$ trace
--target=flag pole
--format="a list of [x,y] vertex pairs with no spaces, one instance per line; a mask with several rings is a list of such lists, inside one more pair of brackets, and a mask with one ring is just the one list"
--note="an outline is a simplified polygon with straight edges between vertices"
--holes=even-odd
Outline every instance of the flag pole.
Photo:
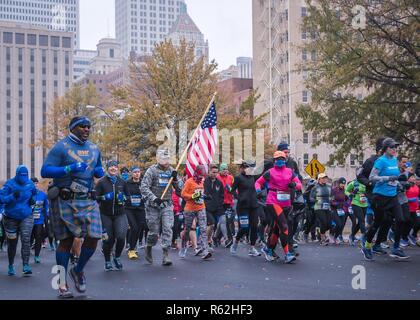
[[[216,91],[213,95],[211,100],[202,117],[191,138],[187,146],[183,152],[181,156],[175,169],[175,171],[178,171],[180,166],[181,166],[183,160],[187,153],[200,126],[209,110],[214,102],[217,95]],[[161,197],[162,200],[172,183],[173,179],[172,177],[171,177]]]

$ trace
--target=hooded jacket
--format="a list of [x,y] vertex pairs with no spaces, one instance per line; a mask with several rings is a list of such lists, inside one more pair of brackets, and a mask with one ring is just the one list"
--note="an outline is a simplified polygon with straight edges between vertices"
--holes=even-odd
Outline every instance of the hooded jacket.
[[127,196],[127,199],[125,203],[125,209],[132,210],[144,210],[144,202],[140,191],[141,183],[141,178],[139,182],[134,182],[133,179],[129,179],[126,183],[127,188],[130,196]]
[[[28,169],[24,166],[18,166],[16,170],[16,175],[13,179],[8,180],[0,191],[0,202],[4,203],[5,207],[5,216],[11,218],[18,220],[23,220],[32,214],[31,202],[33,201],[33,197],[38,193],[35,186],[28,176]],[[16,199],[15,194],[19,196]]]
[[216,178],[213,182],[210,177],[207,177],[204,182],[204,191],[206,195],[210,196],[210,198],[205,200],[206,209],[211,212],[221,215],[224,214],[223,206],[224,202],[224,187],[222,182]]

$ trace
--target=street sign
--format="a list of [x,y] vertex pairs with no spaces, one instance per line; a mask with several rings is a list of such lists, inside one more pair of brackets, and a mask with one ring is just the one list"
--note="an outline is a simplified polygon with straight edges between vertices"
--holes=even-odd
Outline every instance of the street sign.
[[316,179],[317,175],[320,173],[326,172],[325,171],[325,167],[316,159],[312,159],[311,161],[305,169],[305,172],[309,175],[314,179]]

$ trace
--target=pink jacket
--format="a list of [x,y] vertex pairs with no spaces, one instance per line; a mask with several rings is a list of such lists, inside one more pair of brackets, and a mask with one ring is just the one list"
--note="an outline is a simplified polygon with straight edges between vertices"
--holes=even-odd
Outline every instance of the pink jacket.
[[255,185],[256,190],[261,190],[266,187],[269,190],[268,195],[266,200],[266,204],[277,204],[284,208],[291,207],[290,190],[288,186],[289,183],[294,182],[296,183],[296,190],[302,190],[302,185],[298,177],[294,174],[292,169],[285,167],[280,168],[280,167],[275,166],[262,175],[256,182]]

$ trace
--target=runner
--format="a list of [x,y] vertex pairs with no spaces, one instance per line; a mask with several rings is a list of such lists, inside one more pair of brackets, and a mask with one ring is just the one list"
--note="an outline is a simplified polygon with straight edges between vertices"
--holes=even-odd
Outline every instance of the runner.
[[29,264],[30,252],[30,238],[34,224],[31,206],[35,204],[35,197],[37,193],[35,186],[28,176],[28,169],[22,165],[17,166],[15,177],[6,182],[0,191],[0,203],[5,204],[3,221],[5,232],[8,242],[8,261],[9,259],[8,275],[11,276],[17,275],[14,268],[14,259],[16,254],[19,235],[21,239],[21,255],[23,263],[23,275],[28,276],[33,273]]
[[[233,210],[234,203],[234,199],[232,193],[230,192],[232,188],[234,177],[230,174],[228,169],[228,165],[223,162],[220,166],[220,172],[216,177],[222,182],[224,189],[224,201],[223,206],[225,214],[226,228],[225,242],[224,244],[227,249],[233,244],[233,237],[235,232],[234,221],[234,208]],[[221,225],[221,231],[224,231],[223,225]]]
[[380,226],[385,224],[389,225],[388,217],[394,218],[396,223],[395,232],[395,241],[390,256],[399,259],[405,259],[409,258],[399,246],[402,233],[403,223],[403,215],[401,207],[398,201],[397,195],[398,181],[400,173],[398,167],[398,162],[396,156],[396,150],[399,144],[392,138],[388,138],[383,141],[382,151],[382,155],[379,159],[375,161],[369,180],[375,183],[372,199],[372,205],[374,212],[374,222],[367,232],[365,245],[362,248],[362,252],[366,260],[373,261],[372,250],[372,240]]
[[124,208],[128,221],[130,228],[129,249],[128,254],[128,258],[132,260],[138,259],[137,244],[143,238],[143,234],[148,232],[146,221],[146,216],[145,209],[140,190],[141,182],[141,177],[142,173],[140,168],[138,166],[134,166],[131,170],[132,176],[127,182],[127,186],[129,194],[125,203],[125,208]]
[[0,203],[0,252],[3,252],[3,247],[5,240],[5,233],[3,225],[4,209],[4,204]]
[[312,190],[310,196],[310,201],[315,203],[314,208],[317,219],[319,220],[320,226],[321,239],[320,244],[323,245],[329,245],[326,237],[326,232],[330,229],[330,239],[332,234],[331,227],[331,219],[332,221],[331,212],[331,208],[332,192],[331,187],[327,183],[328,176],[324,173],[318,174],[318,182],[316,186]]
[[262,251],[268,261],[274,261],[273,252],[277,245],[279,237],[285,254],[285,262],[290,263],[296,259],[293,249],[293,241],[288,231],[291,224],[291,220],[288,215],[292,209],[291,194],[292,189],[301,190],[302,186],[300,181],[296,174],[291,169],[286,167],[286,155],[281,151],[274,152],[274,167],[266,172],[256,181],[255,186],[256,191],[259,195],[265,187],[268,191],[266,202],[266,208],[267,218],[270,223],[270,227],[267,244]]
[[255,257],[260,256],[260,252],[256,250],[255,246],[257,238],[258,216],[258,209],[259,205],[257,199],[257,194],[255,188],[255,180],[252,174],[253,170],[255,167],[255,162],[247,160],[249,161],[242,161],[239,168],[240,174],[235,177],[231,191],[231,192],[237,199],[237,207],[236,207],[238,218],[238,224],[239,228],[233,244],[230,248],[231,254],[237,254],[239,242],[243,236],[249,235],[250,245],[248,255]]
[[165,150],[158,150],[157,155],[157,163],[149,168],[144,175],[140,188],[142,197],[145,201],[146,218],[147,224],[149,230],[147,238],[147,243],[145,249],[146,259],[151,265],[153,262],[152,251],[152,247],[156,245],[159,237],[160,230],[162,230],[161,244],[163,252],[163,258],[162,265],[167,266],[173,265],[169,257],[169,251],[172,241],[172,230],[174,221],[173,208],[171,197],[172,193],[170,188],[161,200],[163,192],[168,184],[171,177],[173,178],[172,187],[175,188],[176,192],[180,192],[180,182],[176,171],[171,167],[169,162],[170,156],[169,151]]
[[39,180],[35,177],[31,179],[37,189],[37,193],[35,197],[35,204],[33,207],[33,213],[34,223],[33,230],[35,242],[35,248],[34,263],[41,263],[40,255],[42,243],[45,238],[45,233],[46,233],[44,225],[47,220],[49,210],[48,205],[48,200],[47,196],[43,191],[38,189]]
[[[411,245],[415,246],[420,244],[417,237],[418,232],[420,228],[420,214],[419,205],[420,189],[416,183],[416,178],[415,174],[410,173],[408,181],[409,183],[409,187],[406,193],[408,200],[410,216],[410,221],[409,226],[406,232],[403,236],[407,237]],[[420,180],[417,176],[417,179],[420,183]],[[409,232],[412,230],[412,233]]]
[[409,246],[409,241],[408,236],[411,229],[411,225],[410,212],[409,201],[406,192],[411,186],[411,183],[408,182],[408,177],[412,172],[411,162],[410,164],[408,157],[400,154],[397,158],[400,171],[399,183],[398,188],[398,200],[401,206],[403,216],[402,237],[401,235],[400,246],[403,248]]
[[177,240],[181,235],[181,233],[184,228],[184,214],[182,206],[182,198],[177,195],[175,191],[172,191],[172,198],[174,217],[173,233],[172,240],[172,249],[177,250],[178,250],[178,247]]
[[338,186],[332,189],[332,195],[331,208],[332,220],[336,223],[332,233],[330,231],[330,243],[340,244],[342,242],[339,238],[344,228],[345,224],[345,216],[348,209],[347,204],[349,200],[348,196],[345,193],[345,189],[347,180],[343,177],[338,180]]
[[354,247],[356,239],[355,236],[360,229],[362,236],[362,242],[365,238],[366,232],[366,228],[365,221],[367,210],[368,204],[368,200],[366,196],[366,186],[360,183],[356,179],[348,184],[345,191],[347,196],[351,197],[351,203],[354,216],[357,222],[353,224],[351,233],[349,237],[349,244]]
[[204,180],[206,175],[204,166],[199,165],[195,168],[194,175],[186,181],[181,194],[182,197],[186,203],[184,210],[185,220],[185,231],[181,249],[179,255],[182,259],[186,257],[187,249],[187,243],[189,239],[189,236],[194,219],[197,221],[200,231],[199,240],[201,244],[202,254],[201,259],[206,260],[213,256],[208,249],[208,242],[206,230],[207,226],[207,217],[206,213],[205,200],[209,200],[212,198],[204,193]]
[[[102,229],[100,216],[93,187],[93,177],[100,178],[104,175],[99,148],[88,140],[90,133],[91,123],[89,119],[79,115],[71,120],[69,126],[69,135],[54,145],[47,156],[41,171],[41,177],[46,178],[53,178],[53,184],[49,187],[48,195],[50,202],[50,214],[53,223],[55,238],[61,242],[56,251],[56,263],[67,270],[74,238],[84,238],[79,260],[76,266],[70,269],[70,275],[75,284],[76,290],[82,293],[86,291],[86,279],[83,270],[90,258],[94,254],[98,241],[102,235]],[[59,296],[63,298],[69,298],[73,296],[66,283],[60,283]]]
[[[205,200],[205,204],[206,212],[208,223],[208,228],[207,237],[210,245],[213,243],[216,247],[218,244],[218,237],[216,237],[216,230],[213,230],[214,225],[221,235],[223,233],[226,240],[227,233],[226,226],[226,222],[223,204],[224,204],[224,187],[221,181],[217,179],[219,168],[215,165],[211,165],[210,170],[208,175],[204,181],[204,194],[210,197]],[[224,228],[224,233],[220,230]],[[210,251],[213,246],[209,246]],[[223,223],[223,227],[219,226]],[[213,241],[210,240],[213,238]],[[210,218],[211,222],[209,222]]]
[[[95,190],[96,189],[97,198],[100,205],[100,211],[103,230],[107,233],[108,239],[103,242],[103,247],[105,262],[105,271],[110,271],[115,270],[120,271],[124,268],[121,262],[121,255],[124,249],[128,224],[127,217],[124,210],[124,203],[130,195],[126,182],[118,176],[118,163],[112,160],[107,163],[107,174],[97,182]],[[115,245],[115,254],[113,258],[114,270],[111,260],[111,253]]]

